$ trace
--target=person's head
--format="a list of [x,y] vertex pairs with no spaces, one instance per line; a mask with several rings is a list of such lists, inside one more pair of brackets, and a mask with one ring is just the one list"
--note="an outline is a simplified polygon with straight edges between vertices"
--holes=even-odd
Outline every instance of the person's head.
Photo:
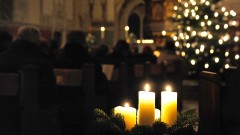
[[80,31],[71,31],[67,36],[67,42],[70,43],[77,43],[83,45],[85,44],[86,40],[86,36],[84,32]]
[[12,35],[5,30],[0,30],[0,44],[10,43],[12,40]]
[[104,44],[102,44],[97,48],[96,53],[96,57],[103,57],[107,55],[109,50],[108,46]]
[[37,27],[31,26],[22,26],[18,29],[16,37],[16,40],[25,40],[33,43],[37,45],[39,45],[40,41],[40,31]]
[[152,55],[153,53],[153,51],[151,47],[147,45],[145,46],[144,46],[142,54],[143,52],[143,54]]
[[116,44],[114,48],[113,47],[113,52],[117,53],[123,56],[126,56],[131,55],[131,50],[129,44],[124,40],[119,40]]
[[169,39],[166,41],[166,50],[170,51],[175,52],[175,44],[173,40]]

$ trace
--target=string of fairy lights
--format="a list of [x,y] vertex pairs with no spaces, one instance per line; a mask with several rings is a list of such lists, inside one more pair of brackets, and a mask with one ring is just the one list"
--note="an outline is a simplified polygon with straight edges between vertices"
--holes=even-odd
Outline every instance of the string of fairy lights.
[[184,57],[190,65],[189,74],[195,74],[203,70],[208,70],[218,72],[222,72],[231,66],[235,66],[240,57],[236,49],[239,42],[239,37],[240,33],[236,31],[237,26],[240,25],[238,21],[234,20],[237,14],[234,10],[227,11],[226,7],[223,7],[221,2],[216,0],[178,0],[178,3],[173,7],[174,12],[172,16],[173,19],[176,23],[177,31],[172,37],[175,42],[176,50],[177,55]]

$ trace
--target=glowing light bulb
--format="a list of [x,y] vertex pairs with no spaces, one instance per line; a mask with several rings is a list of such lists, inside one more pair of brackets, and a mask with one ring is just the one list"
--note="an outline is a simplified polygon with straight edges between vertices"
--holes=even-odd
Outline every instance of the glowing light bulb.
[[188,8],[186,7],[188,7],[188,3],[184,3],[184,7]]
[[187,43],[186,46],[188,48],[190,48],[191,44],[190,46],[190,43]]
[[232,21],[231,25],[232,23],[232,26],[236,26],[237,24],[237,22],[236,21]]
[[187,28],[187,31],[190,31],[191,29],[191,27],[189,25]]
[[177,18],[180,19],[181,19],[181,15],[177,15]]
[[177,36],[174,36],[173,39],[175,42],[177,40]]
[[208,36],[208,39],[212,39],[213,37],[212,33],[211,35],[210,33]]
[[207,37],[208,33],[206,31],[202,31],[204,32],[201,32],[201,36],[203,37]]
[[201,3],[205,3],[207,1],[205,0],[201,0]]
[[199,54],[200,52],[199,48],[198,50],[197,48],[195,51],[196,54]]
[[205,4],[207,5],[205,6],[207,6],[211,5],[210,4],[209,0],[208,2],[207,0]]
[[219,30],[220,29],[220,25],[216,25],[215,28],[217,30]]
[[201,22],[201,26],[204,27],[205,26],[205,22]]
[[218,17],[219,13],[217,12],[215,12],[214,15],[214,17]]
[[194,7],[196,5],[196,1],[193,1],[192,4]]
[[197,11],[199,9],[198,6],[195,6],[194,10],[195,9]]
[[124,106],[127,107],[131,106],[129,104],[129,103],[126,102]]
[[233,17],[236,16],[236,12],[232,10],[231,9],[230,13]]

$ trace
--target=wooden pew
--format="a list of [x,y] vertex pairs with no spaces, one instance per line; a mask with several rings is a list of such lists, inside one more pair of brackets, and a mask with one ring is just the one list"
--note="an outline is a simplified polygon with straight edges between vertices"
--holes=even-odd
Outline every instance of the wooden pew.
[[43,135],[41,134],[50,135],[57,135],[57,128],[56,117],[57,111],[55,110],[41,109],[39,104],[38,95],[39,91],[38,68],[32,65],[27,65],[22,67],[19,71],[0,71],[0,124],[1,122],[0,129],[0,134],[3,135]]
[[94,65],[92,64],[85,64],[81,70],[79,69],[67,69],[55,68],[54,71],[56,76],[56,80],[58,87],[58,93],[61,111],[60,119],[62,123],[62,134],[66,134],[67,133],[68,135],[75,134],[83,134],[85,135],[90,134],[94,134],[93,117],[93,113],[95,101],[95,72]]
[[200,117],[199,124],[199,134],[202,135],[220,135],[221,133],[221,123],[220,125],[221,120],[220,116],[221,104],[221,92],[220,77],[217,73],[205,71],[204,71],[200,73],[199,88],[199,119]]

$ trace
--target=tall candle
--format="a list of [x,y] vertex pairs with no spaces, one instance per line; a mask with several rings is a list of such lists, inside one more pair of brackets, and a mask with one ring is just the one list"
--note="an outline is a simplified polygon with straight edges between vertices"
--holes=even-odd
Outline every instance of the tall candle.
[[[155,108],[155,120],[161,119],[160,118],[160,114],[161,114],[159,109]],[[137,111],[137,124],[139,124],[139,108]]]
[[102,27],[100,28],[101,32],[101,39],[104,39],[105,33],[104,35],[105,29],[105,27]]
[[177,118],[177,92],[171,92],[171,88],[172,87],[168,86],[166,87],[166,91],[161,92],[161,121],[165,123],[169,126],[171,126],[176,122]]
[[154,124],[155,118],[155,93],[153,92],[149,92],[150,88],[150,87],[147,83],[145,86],[145,91],[139,91],[139,102],[138,106],[139,110],[138,119],[139,125],[147,125],[152,126],[153,122]]
[[123,115],[126,126],[126,130],[131,130],[136,124],[136,109],[132,107],[129,107],[129,104],[127,103],[126,102],[125,107],[119,106],[115,107],[114,110],[114,115],[117,115],[115,114],[120,113],[122,115]]
[[126,41],[128,38],[128,36],[129,26],[125,26],[125,35]]

